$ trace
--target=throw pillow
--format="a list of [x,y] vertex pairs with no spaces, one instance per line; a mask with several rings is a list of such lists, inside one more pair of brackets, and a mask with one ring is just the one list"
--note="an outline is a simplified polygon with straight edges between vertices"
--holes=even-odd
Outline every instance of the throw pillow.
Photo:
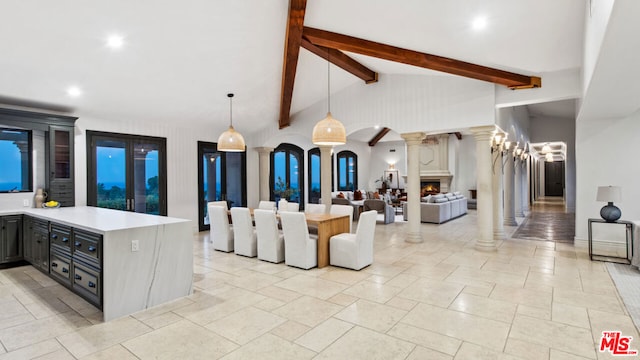
[[343,198],[344,200],[345,196],[341,191],[337,196],[337,198]]
[[431,197],[431,195],[427,195],[427,196],[421,198],[421,201],[424,202],[429,202],[429,201]]
[[360,190],[356,190],[354,193],[354,200],[360,200],[364,199],[362,197],[362,192]]
[[373,199],[379,199],[379,194],[378,192],[374,192],[373,195]]

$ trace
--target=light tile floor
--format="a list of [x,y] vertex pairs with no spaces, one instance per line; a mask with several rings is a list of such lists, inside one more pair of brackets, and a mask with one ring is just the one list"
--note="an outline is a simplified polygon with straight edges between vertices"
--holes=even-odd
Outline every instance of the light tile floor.
[[0,271],[0,359],[130,359],[143,358],[190,359],[194,358],[223,359],[598,359],[611,357],[597,350],[602,330],[616,330],[633,337],[632,348],[640,349],[640,338],[603,263],[589,261],[586,251],[568,243],[522,240],[503,240],[494,254],[474,250],[476,216],[474,210],[468,215],[442,225],[422,224],[423,244],[404,243],[406,223],[376,224],[375,263],[359,272],[331,267],[307,271],[214,251],[205,232],[194,238],[194,295],[104,324],[99,311],[28,265]]

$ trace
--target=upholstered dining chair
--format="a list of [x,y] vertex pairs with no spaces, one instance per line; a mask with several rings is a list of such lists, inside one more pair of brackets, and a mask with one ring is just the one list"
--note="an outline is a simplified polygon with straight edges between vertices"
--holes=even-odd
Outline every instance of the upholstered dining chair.
[[330,210],[330,214],[340,214],[349,215],[349,231],[351,234],[352,230],[353,219],[354,207],[351,205],[346,205],[332,204]]
[[377,212],[372,210],[361,213],[355,234],[345,233],[335,235],[330,238],[330,265],[359,270],[373,263],[373,245],[375,233],[375,228]]
[[304,269],[309,269],[317,266],[317,236],[309,234],[304,213],[298,212],[283,212],[280,214],[283,231],[285,247],[285,264],[291,266],[298,267]]
[[272,210],[276,208],[276,204],[275,201],[260,201],[258,207],[258,209],[268,210]]
[[292,202],[288,202],[287,206],[286,211],[293,212],[298,212],[299,210],[299,203]]
[[257,238],[257,255],[258,259],[276,263],[282,262],[285,258],[284,237],[282,232],[278,228],[278,222],[275,213],[271,210],[254,209],[254,215]]
[[225,210],[229,210],[227,201],[212,201],[207,203],[208,206],[212,205],[213,206],[220,206],[225,208]]
[[307,203],[305,207],[305,212],[308,213],[319,213],[321,214],[326,212],[326,205],[324,204],[317,204]]
[[366,211],[375,210],[375,211],[384,215],[384,224],[394,223],[395,219],[395,209],[384,200],[370,199],[366,199],[368,200],[364,200],[363,210]]
[[210,222],[210,235],[214,250],[220,250],[218,251],[230,252],[234,250],[234,236],[233,231],[229,224],[228,212],[227,211],[226,206],[219,206],[208,202],[208,210]]
[[249,208],[237,207],[233,207],[231,210],[231,215],[233,223],[234,241],[235,245],[234,246],[236,255],[241,255],[249,257],[255,257],[257,254],[257,243],[256,232],[253,225]]

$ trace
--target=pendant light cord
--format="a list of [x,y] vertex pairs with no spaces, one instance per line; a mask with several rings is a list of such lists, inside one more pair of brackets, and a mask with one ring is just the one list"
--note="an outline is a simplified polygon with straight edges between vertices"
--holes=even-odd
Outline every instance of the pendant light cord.
[[233,126],[232,115],[232,99],[234,95],[233,93],[229,93],[227,96],[229,97],[230,101],[230,124],[231,128]]
[[327,50],[327,55],[328,79],[328,83],[327,87],[328,91],[328,111],[330,114],[330,52],[328,48]]

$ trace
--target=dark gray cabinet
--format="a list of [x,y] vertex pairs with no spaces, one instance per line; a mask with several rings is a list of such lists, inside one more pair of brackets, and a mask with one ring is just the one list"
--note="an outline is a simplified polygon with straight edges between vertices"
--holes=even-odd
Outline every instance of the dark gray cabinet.
[[0,263],[7,263],[23,260],[22,221],[22,215],[9,215],[0,217],[1,230],[0,228]]
[[49,200],[56,200],[63,206],[75,206],[74,169],[74,128],[70,126],[58,126],[50,125],[47,140],[48,149],[47,174],[47,182],[48,196]]
[[23,216],[23,237],[24,259],[40,270],[46,273],[49,273],[49,226],[48,222],[28,216]]

